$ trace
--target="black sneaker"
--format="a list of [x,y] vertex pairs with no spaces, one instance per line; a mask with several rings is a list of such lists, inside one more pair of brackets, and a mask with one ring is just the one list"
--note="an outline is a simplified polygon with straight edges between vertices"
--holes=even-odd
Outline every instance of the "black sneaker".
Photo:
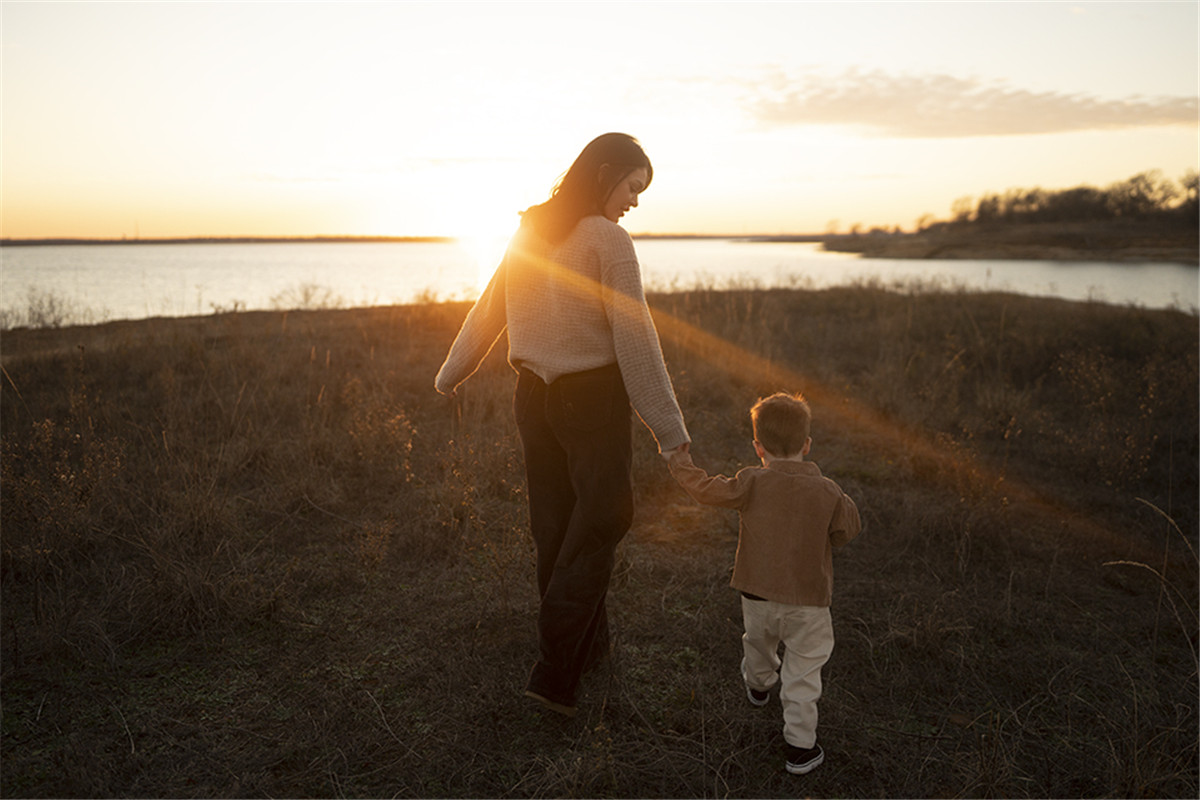
[[801,748],[788,745],[787,750],[786,769],[789,774],[806,774],[824,762],[824,753],[819,744],[811,748]]
[[756,707],[761,707],[767,704],[769,697],[769,692],[753,689],[747,686],[746,689],[749,702]]

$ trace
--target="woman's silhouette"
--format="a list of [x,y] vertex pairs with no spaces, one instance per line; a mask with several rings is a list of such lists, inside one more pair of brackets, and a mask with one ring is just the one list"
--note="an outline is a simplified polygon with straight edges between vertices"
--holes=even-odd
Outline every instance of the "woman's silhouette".
[[654,171],[640,144],[629,135],[609,132],[588,143],[545,202],[528,209],[493,278],[468,315],[435,380],[437,391],[451,395],[476,369],[507,327],[510,364],[519,372],[513,408],[523,444],[528,484],[531,529],[537,551],[539,657],[530,674],[526,693],[560,714],[575,715],[577,686],[583,673],[609,651],[605,601],[616,547],[631,525],[633,515],[631,405],[665,454],[688,443],[689,437],[664,363],[658,337],[645,300],[639,265],[630,236],[617,223],[649,185]]

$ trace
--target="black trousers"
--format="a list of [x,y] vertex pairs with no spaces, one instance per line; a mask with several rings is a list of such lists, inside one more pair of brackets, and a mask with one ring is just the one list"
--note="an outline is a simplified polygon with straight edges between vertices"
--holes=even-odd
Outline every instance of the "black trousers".
[[538,620],[539,656],[530,676],[528,689],[557,702],[573,706],[581,675],[609,649],[605,601],[617,545],[631,527],[633,511],[631,417],[629,400],[616,364],[565,376],[548,385],[533,373],[522,368],[514,397],[514,410],[523,445],[527,476],[531,530],[537,553],[537,580],[541,600]]

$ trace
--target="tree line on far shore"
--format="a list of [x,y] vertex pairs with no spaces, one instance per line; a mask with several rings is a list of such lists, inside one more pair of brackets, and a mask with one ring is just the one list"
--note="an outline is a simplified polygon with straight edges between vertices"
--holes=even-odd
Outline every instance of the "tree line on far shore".
[[[1192,169],[1176,182],[1164,177],[1160,170],[1149,170],[1099,189],[1088,185],[1059,190],[1013,188],[1001,193],[985,193],[980,198],[963,197],[952,203],[950,225],[974,223],[1038,223],[1093,222],[1117,220],[1136,220],[1197,226],[1200,222],[1198,211],[1198,190],[1200,186],[1200,173]],[[945,224],[926,215],[917,220],[918,231]]]

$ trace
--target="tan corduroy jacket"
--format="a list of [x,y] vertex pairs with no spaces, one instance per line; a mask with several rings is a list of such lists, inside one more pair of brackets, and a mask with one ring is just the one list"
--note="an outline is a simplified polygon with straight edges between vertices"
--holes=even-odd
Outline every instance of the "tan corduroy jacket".
[[823,477],[816,463],[800,461],[772,461],[768,467],[746,467],[734,477],[711,476],[693,463],[689,453],[675,453],[668,464],[672,474],[691,496],[703,504],[738,509],[740,518],[739,540],[731,584],[734,589],[785,604],[826,607],[831,605],[833,581],[832,548],[841,546],[861,533],[861,520],[855,503],[833,480]]

